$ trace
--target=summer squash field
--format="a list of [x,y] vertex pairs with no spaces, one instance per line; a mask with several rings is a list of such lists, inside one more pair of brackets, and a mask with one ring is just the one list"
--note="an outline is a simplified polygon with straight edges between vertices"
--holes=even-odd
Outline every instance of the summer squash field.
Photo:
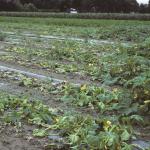
[[0,19],[0,138],[0,150],[9,149],[47,150],[51,149],[58,150],[67,150],[71,149],[76,150],[149,150],[150,146],[150,70],[150,21],[107,20],[54,18],[7,17],[1,16]]

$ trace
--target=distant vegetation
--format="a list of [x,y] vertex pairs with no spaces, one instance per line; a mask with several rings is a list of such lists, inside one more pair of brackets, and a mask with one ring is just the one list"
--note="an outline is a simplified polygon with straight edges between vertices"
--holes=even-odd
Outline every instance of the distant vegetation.
[[125,13],[134,12],[149,13],[150,11],[150,1],[149,4],[141,4],[139,5],[136,0],[92,0],[0,0],[0,11],[45,11],[58,12],[62,12],[66,11],[70,8],[74,8],[78,10],[80,12],[96,12],[106,13],[104,12],[111,13]]
[[54,12],[56,13],[48,12],[0,12],[0,16],[4,16],[19,17],[40,17],[44,18],[48,17],[55,18],[70,18],[87,19],[107,19],[124,20],[150,20],[150,14],[136,14],[138,13],[129,14],[125,13],[127,14],[115,13],[80,13],[76,14],[62,13],[58,13]]

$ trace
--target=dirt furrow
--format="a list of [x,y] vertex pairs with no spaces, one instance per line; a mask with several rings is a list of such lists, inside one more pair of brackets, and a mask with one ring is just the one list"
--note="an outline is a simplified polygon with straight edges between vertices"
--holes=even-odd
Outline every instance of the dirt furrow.
[[8,71],[22,74],[30,77],[35,78],[42,80],[50,80],[51,81],[53,85],[59,84],[65,82],[64,80],[60,80],[60,79],[53,78],[39,74],[37,74],[30,72],[17,69],[8,67],[6,66],[0,66],[0,71]]
[[49,70],[44,69],[40,68],[23,66],[16,64],[12,64],[8,62],[6,62],[0,61],[0,71],[7,71],[14,72],[26,75],[26,76],[31,77],[42,80],[46,80],[51,81],[53,85],[56,85],[64,82],[68,82],[73,84],[79,86],[83,84],[87,84],[94,85],[102,86],[102,84],[101,83],[97,81],[93,81],[89,78],[85,76],[84,77],[79,75],[80,74],[70,74],[68,73],[64,74],[60,74],[52,72]]

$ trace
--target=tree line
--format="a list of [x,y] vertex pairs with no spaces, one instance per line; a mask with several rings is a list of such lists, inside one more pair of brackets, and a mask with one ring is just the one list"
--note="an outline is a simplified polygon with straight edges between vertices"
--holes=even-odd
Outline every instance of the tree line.
[[150,13],[150,0],[149,0],[149,4],[141,4],[139,5],[136,0],[0,0],[0,11],[48,11],[65,12],[70,8],[74,8],[78,10],[80,12],[100,12],[105,13],[103,12],[112,13],[126,13],[133,12]]

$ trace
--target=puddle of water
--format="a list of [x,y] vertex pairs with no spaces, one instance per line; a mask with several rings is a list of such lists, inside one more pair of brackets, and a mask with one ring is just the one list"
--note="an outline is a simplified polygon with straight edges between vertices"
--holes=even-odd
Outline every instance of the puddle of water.
[[17,33],[13,32],[10,32],[6,31],[8,32],[3,32],[4,34],[15,35]]
[[50,140],[59,142],[64,140],[63,139],[61,136],[57,135],[49,135],[48,138]]
[[114,42],[106,40],[96,40],[92,39],[94,40],[89,40],[89,43],[94,44],[116,44]]
[[[39,35],[40,38],[49,39],[65,40],[68,39],[69,40],[73,40],[83,42],[86,40],[82,38],[68,37],[64,37],[49,35]],[[114,42],[106,40],[100,40],[92,39],[88,39],[87,41],[92,44],[114,44]],[[37,37],[39,36],[31,33],[23,33],[23,35],[31,37]]]
[[4,49],[4,45],[0,43],[0,50]]
[[5,87],[3,86],[7,86],[7,84],[5,83],[0,83],[0,88]]
[[16,37],[10,37],[6,38],[6,42],[15,43],[16,43],[16,44],[21,42],[21,38],[14,36]]
[[11,45],[18,45],[22,42],[12,41],[7,41],[4,43]]
[[[140,140],[136,140],[131,143],[138,146],[137,147],[137,148],[134,148],[134,150],[139,150],[140,147],[142,149],[145,150],[148,149],[146,150],[150,149],[150,143],[146,141]],[[138,147],[139,147],[139,148],[138,148]]]
[[23,35],[31,37],[37,37],[38,35],[31,33],[23,33]]
[[0,55],[7,55],[9,53],[2,51],[0,51]]
[[64,40],[71,40],[80,42],[84,42],[86,41],[91,44],[96,44],[100,45],[105,44],[118,44],[118,43],[124,46],[128,46],[133,44],[126,42],[127,43],[123,42],[119,43],[120,42],[115,41],[117,42],[106,40],[101,40],[91,39],[87,39],[87,40],[82,38],[68,37],[55,36],[51,35],[38,35],[31,33],[26,32],[19,34],[21,35],[16,35],[15,33],[11,32],[3,32],[6,33],[13,37],[13,40],[11,37],[10,40],[16,41],[21,40],[19,39],[23,36],[28,36],[26,37],[35,39],[38,38],[46,40],[49,39]]

